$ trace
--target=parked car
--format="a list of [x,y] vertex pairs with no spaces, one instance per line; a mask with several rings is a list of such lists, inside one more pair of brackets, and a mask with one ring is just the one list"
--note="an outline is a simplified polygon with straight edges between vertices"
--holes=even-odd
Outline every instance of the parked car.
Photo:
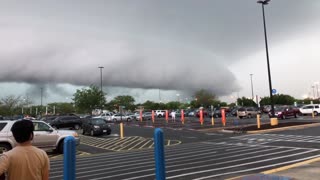
[[152,112],[144,112],[142,115],[143,120],[151,120],[152,118]]
[[105,112],[107,113],[103,113],[98,116],[92,117],[95,118],[102,118],[106,120],[107,121],[112,121],[113,119],[112,120],[113,113],[111,112]]
[[195,111],[190,111],[188,114],[189,117],[194,117],[196,113]]
[[130,118],[132,120],[136,120],[136,115],[133,113],[127,113],[126,116]]
[[166,111],[164,110],[156,110],[155,113],[156,116],[160,118],[165,116]]
[[251,107],[242,107],[238,109],[237,114],[237,115],[240,119],[244,117],[250,118],[254,117],[258,114],[260,114],[260,112],[257,108]]
[[59,116],[47,116],[43,117],[39,120],[47,122],[48,123],[52,121],[58,117]]
[[[80,145],[80,139],[77,133],[77,132],[70,130],[57,130],[52,127],[48,124],[42,121],[32,121],[34,125],[34,137],[32,141],[33,145],[44,150],[55,150],[60,153],[63,153],[64,138],[68,136],[72,136],[74,137],[76,141],[76,145]],[[17,145],[17,144],[12,134],[11,129],[13,125],[16,121],[6,120],[2,121],[0,121],[0,150],[2,150],[2,152],[7,151],[11,149]]]
[[[289,117],[295,117],[296,119],[297,115],[297,114],[295,110],[291,107],[283,106],[285,107],[279,107],[275,108],[275,116],[278,118],[285,119]],[[269,117],[273,116],[271,114],[273,113],[269,112]]]
[[47,121],[52,127],[56,129],[63,128],[72,128],[78,130],[81,128],[82,124],[81,118],[77,116],[58,116],[53,120]]
[[92,136],[105,134],[109,135],[111,134],[111,130],[110,125],[104,120],[106,119],[98,118],[91,118],[87,120],[83,123],[83,130],[82,134],[85,135],[87,133],[88,133]]
[[319,104],[310,104],[308,105],[302,106],[299,110],[302,115],[311,114],[312,114],[312,111],[316,117],[320,112],[320,108]]
[[[222,109],[218,109],[214,110],[213,116],[217,118],[220,117],[222,117],[221,110]],[[225,112],[226,117],[231,116],[231,113],[226,111]],[[210,116],[211,118],[211,113]]]
[[112,121],[130,121],[133,119],[125,114],[114,114],[112,117]]
[[[203,110],[203,117],[207,117],[208,116],[208,112],[205,110]],[[200,117],[200,111],[197,111],[196,113],[196,117]]]

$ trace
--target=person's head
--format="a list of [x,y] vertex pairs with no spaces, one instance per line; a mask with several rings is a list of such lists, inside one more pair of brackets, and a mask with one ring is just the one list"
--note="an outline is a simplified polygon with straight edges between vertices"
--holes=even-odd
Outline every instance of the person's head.
[[11,130],[15,139],[18,143],[23,143],[29,141],[31,141],[33,138],[34,125],[33,125],[32,121],[28,120],[19,120],[14,123]]

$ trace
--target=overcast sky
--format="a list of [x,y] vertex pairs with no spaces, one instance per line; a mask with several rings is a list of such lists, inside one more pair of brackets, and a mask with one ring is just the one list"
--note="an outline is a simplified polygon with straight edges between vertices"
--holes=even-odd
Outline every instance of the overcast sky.
[[[235,100],[236,95],[251,97],[250,74],[253,74],[254,95],[268,96],[268,79],[263,30],[261,6],[253,0],[131,0],[85,1],[81,0],[61,1],[47,1],[43,0],[17,1],[2,1],[0,8],[0,91],[1,97],[11,94],[26,96],[27,93],[36,103],[40,97],[40,88],[45,87],[45,102],[69,101],[76,89],[94,84],[100,86],[100,72],[97,66],[103,66],[103,84],[109,100],[116,95],[131,94],[139,103],[148,99],[159,101],[159,88],[161,101],[178,99],[188,101],[195,90],[207,89],[213,92],[222,100],[230,102]],[[297,98],[313,96],[312,84],[319,81],[320,56],[318,52],[320,7],[320,1],[316,0],[303,1],[299,0],[273,0],[269,5],[265,6],[273,87],[280,93],[289,94]]]

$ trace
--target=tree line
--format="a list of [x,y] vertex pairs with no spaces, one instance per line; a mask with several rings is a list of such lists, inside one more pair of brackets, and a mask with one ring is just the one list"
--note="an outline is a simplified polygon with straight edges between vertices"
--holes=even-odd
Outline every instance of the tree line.
[[[173,101],[165,103],[159,102],[147,101],[143,103],[136,103],[134,97],[127,95],[118,96],[107,103],[106,96],[107,94],[103,92],[96,86],[91,86],[87,88],[78,89],[73,95],[73,102],[70,103],[66,102],[58,102],[50,103],[45,106],[36,105],[32,105],[33,103],[29,98],[23,99],[19,96],[15,96],[11,95],[0,99],[0,115],[5,116],[11,116],[24,114],[28,114],[34,116],[45,113],[54,114],[85,113],[91,113],[95,109],[103,109],[112,111],[117,110],[121,107],[127,110],[133,111],[142,106],[145,110],[168,109],[176,109],[199,108],[199,107],[208,108],[212,106],[217,107],[222,107],[227,106],[232,107],[237,105],[240,106],[257,106],[256,102],[246,97],[238,98],[236,103],[229,104],[221,101],[211,92],[203,89],[196,92],[194,94],[191,101],[187,103],[185,102]],[[293,105],[295,101],[298,104],[310,104],[312,100],[314,103],[319,103],[319,100],[305,99],[298,100],[289,95],[281,94],[273,95],[274,104],[279,105]],[[271,102],[269,97],[262,97],[259,102],[261,106],[270,105]]]

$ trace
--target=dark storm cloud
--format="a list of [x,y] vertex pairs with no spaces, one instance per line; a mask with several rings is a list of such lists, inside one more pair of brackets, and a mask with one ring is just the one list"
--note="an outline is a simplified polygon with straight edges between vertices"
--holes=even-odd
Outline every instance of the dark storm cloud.
[[[35,1],[31,3],[12,2],[3,4],[0,8],[0,57],[1,61],[0,74],[0,82],[24,82],[32,84],[54,84],[67,83],[75,85],[82,85],[99,84],[100,76],[97,66],[104,66],[103,73],[103,85],[110,86],[149,89],[160,89],[193,91],[200,89],[208,89],[219,95],[227,95],[238,90],[239,86],[233,74],[227,67],[232,63],[238,61],[244,56],[249,55],[251,51],[256,51],[263,47],[263,38],[260,6],[254,1],[249,0],[239,1],[226,0],[218,1],[205,0],[201,1],[190,0],[178,1],[122,1],[71,1],[60,3],[52,1]],[[284,39],[307,26],[313,12],[312,3],[308,2],[287,0],[279,1],[273,1],[267,8],[268,24],[274,39]]]

